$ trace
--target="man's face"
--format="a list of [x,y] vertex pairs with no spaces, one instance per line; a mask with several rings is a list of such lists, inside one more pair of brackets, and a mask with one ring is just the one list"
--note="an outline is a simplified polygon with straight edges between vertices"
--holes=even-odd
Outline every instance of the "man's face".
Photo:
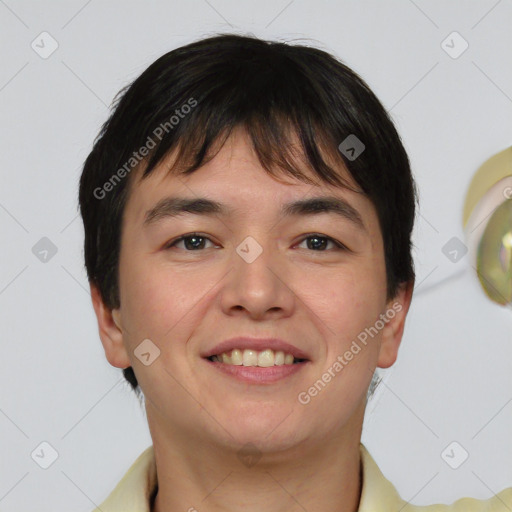
[[[116,366],[132,366],[146,398],[149,427],[186,439],[204,439],[211,444],[239,446],[251,441],[262,450],[284,449],[308,440],[319,441],[349,430],[356,434],[363,416],[367,388],[375,367],[393,364],[402,330],[393,326],[399,315],[363,343],[361,334],[392,306],[386,303],[386,278],[382,238],[375,209],[365,196],[337,187],[309,185],[286,177],[288,184],[274,179],[262,169],[244,131],[237,130],[213,160],[189,176],[169,176],[162,165],[146,180],[134,184],[124,212],[120,259],[120,308],[113,313],[120,331],[116,343],[104,343],[108,359]],[[202,357],[218,344],[236,336],[282,339],[308,356],[293,373],[271,382],[250,382],[222,370],[223,364]],[[205,198],[225,204],[232,212],[227,216],[185,213],[175,216],[149,213],[161,200],[170,197]],[[336,212],[280,215],[283,204],[319,196],[342,198],[360,214],[362,225]],[[161,352],[151,364],[145,366],[135,354],[143,339],[151,361],[156,354],[153,343]],[[316,393],[307,391],[328,372]],[[190,232],[198,237],[172,242]],[[342,250],[329,240],[328,236],[348,247]],[[268,372],[268,368],[251,368],[251,373]],[[343,357],[350,350],[353,357]]]

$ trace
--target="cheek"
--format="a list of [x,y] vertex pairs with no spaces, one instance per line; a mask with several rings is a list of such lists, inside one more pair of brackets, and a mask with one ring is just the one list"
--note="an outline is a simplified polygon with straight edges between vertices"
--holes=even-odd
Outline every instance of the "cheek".
[[356,368],[371,367],[375,363],[378,356],[379,344],[381,333],[369,335],[368,330],[377,321],[385,306],[385,292],[381,287],[386,278],[381,275],[382,269],[376,264],[363,262],[358,266],[341,267],[323,275],[318,274],[313,278],[298,280],[302,285],[296,289],[309,309],[315,313],[310,317],[326,341],[325,346],[326,367],[330,366],[348,351],[357,352],[357,354],[348,354],[351,359],[344,371],[346,378],[358,377]]
[[321,276],[320,274],[305,279],[304,276],[295,282],[304,284],[297,288],[309,306],[330,325],[338,331],[351,325],[361,325],[377,316],[384,303],[385,296],[383,292],[381,283],[382,279],[376,266],[368,265],[357,267],[348,265],[331,271]]
[[[177,350],[181,349],[181,345],[168,343],[179,335],[179,330],[184,326],[180,320],[185,316],[188,303],[184,293],[187,288],[183,283],[184,277],[174,276],[157,269],[157,265],[143,264],[141,255],[138,262],[136,256],[123,267],[123,276],[121,290],[121,307],[123,323],[125,330],[124,340],[132,355],[132,364],[141,388],[153,399],[158,395],[158,382],[166,389],[173,389],[173,381],[164,369],[169,367],[174,374],[172,363]],[[142,364],[133,356],[141,341],[149,338],[161,350],[155,363],[148,366]]]
[[178,330],[181,322],[186,323],[186,317],[204,294],[204,282],[187,272],[175,272],[141,256],[138,260],[134,257],[122,267],[121,303],[124,323],[129,334],[138,338],[143,337],[160,339],[172,330]]

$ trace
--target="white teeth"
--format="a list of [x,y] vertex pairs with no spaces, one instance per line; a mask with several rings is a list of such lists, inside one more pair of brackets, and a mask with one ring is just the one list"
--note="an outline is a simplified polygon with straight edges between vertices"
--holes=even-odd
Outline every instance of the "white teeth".
[[275,353],[275,357],[274,364],[277,365],[283,365],[285,362],[285,355],[283,351],[278,351],[276,352]]
[[246,349],[243,353],[243,365],[246,366],[257,366],[258,362],[258,353],[255,351]]
[[274,366],[274,354],[272,350],[270,349],[266,349],[258,354],[258,358],[257,362],[258,366],[263,367],[267,367]]
[[293,364],[294,360],[294,356],[291,354],[286,354],[282,351],[277,351],[275,352],[271,349],[266,349],[260,352],[249,349],[242,350],[238,349],[233,349],[230,356],[228,353],[223,353],[212,357],[212,361],[221,362],[225,364],[249,366],[268,367]]
[[243,365],[243,355],[240,349],[233,349],[231,355],[231,363],[234,365]]

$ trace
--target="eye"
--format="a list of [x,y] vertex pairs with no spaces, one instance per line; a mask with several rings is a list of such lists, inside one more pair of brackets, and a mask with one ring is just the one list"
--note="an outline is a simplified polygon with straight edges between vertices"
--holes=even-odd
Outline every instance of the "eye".
[[172,247],[176,247],[178,243],[185,242],[184,248],[188,251],[195,251],[199,250],[204,249],[204,241],[208,240],[208,241],[212,242],[209,238],[204,236],[199,233],[189,233],[191,234],[184,235],[175,240],[168,243],[165,247],[166,250]]
[[315,233],[314,234],[310,234],[304,238],[303,238],[301,244],[311,239],[312,243],[307,243],[307,248],[315,251],[316,252],[325,252],[325,247],[331,242],[334,246],[334,250],[348,250],[348,248],[336,240],[330,237]]
[[[191,233],[189,234],[180,236],[180,237],[168,243],[165,247],[165,249],[169,249],[173,247],[177,247],[179,243],[184,242],[184,249],[188,252],[205,249],[205,242],[209,241],[213,243],[211,239],[199,233]],[[308,241],[312,241],[312,243],[308,243],[306,248],[314,251],[315,252],[325,252],[328,245],[330,243],[334,246],[333,250],[349,250],[345,245],[330,237],[315,233],[307,236],[302,239],[301,243]]]

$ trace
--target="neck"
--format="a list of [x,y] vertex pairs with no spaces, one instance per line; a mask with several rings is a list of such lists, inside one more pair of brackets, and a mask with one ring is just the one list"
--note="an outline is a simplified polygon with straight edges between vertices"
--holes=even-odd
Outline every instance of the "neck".
[[158,480],[158,490],[151,512],[171,512],[184,511],[233,512],[241,510],[248,512],[281,512],[300,511],[317,512],[328,510],[339,512],[356,512],[359,506],[362,484],[362,476],[359,446],[361,426],[335,433],[321,442],[311,444],[306,441],[284,451],[265,451],[259,460],[247,460],[243,465],[236,450],[227,450],[225,446],[216,446],[208,439],[191,437],[190,432],[180,433],[158,428],[148,416],[154,447]]

